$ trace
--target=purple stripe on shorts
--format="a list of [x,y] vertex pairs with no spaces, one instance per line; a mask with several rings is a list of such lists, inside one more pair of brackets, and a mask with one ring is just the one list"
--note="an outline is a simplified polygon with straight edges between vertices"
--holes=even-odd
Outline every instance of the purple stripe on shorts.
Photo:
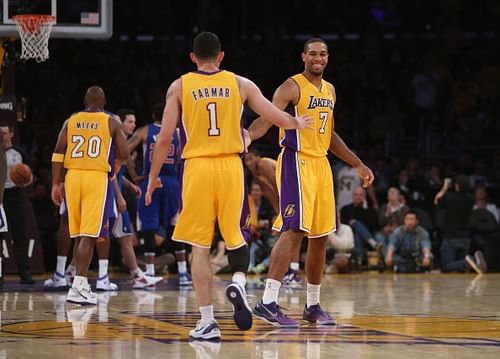
[[[284,130],[284,136],[280,143],[281,145],[296,151],[298,150],[298,145],[297,130],[293,129],[295,130]],[[290,105],[284,110],[292,116],[296,116],[295,106],[291,105]]]
[[184,168],[185,166],[185,160],[180,158],[178,167],[179,191],[179,214],[183,207],[182,197],[183,183]]
[[283,224],[281,231],[283,232],[290,229],[297,230],[301,230],[301,209],[300,192],[299,177],[297,165],[296,152],[287,147],[283,150],[281,162],[281,182],[280,207]]
[[186,131],[185,130],[183,120],[181,120],[181,122],[179,126],[178,125],[180,137],[180,147],[181,155],[183,151],[187,141]]
[[102,223],[101,228],[99,233],[99,237],[104,238],[108,238],[109,236],[109,219],[110,211],[111,213],[113,207],[114,195],[113,182],[108,179],[107,180],[107,190],[104,210],[103,213]]
[[[243,173],[243,178],[244,179],[243,183],[244,189],[244,196],[242,210],[241,209],[240,225],[241,231],[245,241],[248,243],[250,241],[251,237],[249,221],[250,213],[248,198],[248,191],[247,180],[246,175],[245,177]],[[242,167],[244,166],[242,162]],[[242,173],[243,172],[243,168],[242,169]]]

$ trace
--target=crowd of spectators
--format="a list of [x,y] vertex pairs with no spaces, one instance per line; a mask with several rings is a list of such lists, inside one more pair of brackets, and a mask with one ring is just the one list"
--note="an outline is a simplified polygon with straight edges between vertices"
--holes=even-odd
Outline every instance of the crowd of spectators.
[[[278,84],[302,68],[300,56],[303,40],[311,34],[324,36],[330,47],[330,60],[325,77],[336,87],[335,129],[374,171],[376,180],[367,197],[342,203],[353,207],[373,210],[374,219],[361,228],[355,224],[357,218],[345,218],[347,211],[340,207],[341,221],[352,226],[357,257],[365,264],[366,251],[379,251],[381,242],[388,249],[392,232],[403,224],[407,209],[415,210],[421,224],[430,234],[434,264],[439,266],[443,224],[433,200],[447,178],[456,178],[460,173],[468,176],[471,194],[475,191],[475,211],[493,213],[494,223],[476,215],[471,236],[480,236],[477,242],[484,245],[485,238],[498,238],[498,215],[491,208],[500,201],[500,48],[497,29],[500,10],[495,1],[475,1],[473,7],[466,1],[440,1],[424,6],[421,2],[367,1],[353,3],[318,1],[305,7],[300,1],[258,2],[251,6],[243,2],[224,1],[220,5],[201,0],[190,12],[193,2],[185,2],[165,11],[165,23],[150,21],[153,12],[167,6],[157,1],[149,7],[138,6],[137,12],[124,10],[127,4],[133,9],[132,1],[124,1],[115,9],[114,37],[108,41],[70,40],[50,39],[50,60],[41,64],[18,64],[16,71],[17,97],[27,98],[26,116],[19,126],[21,144],[31,156],[36,180],[29,191],[44,233],[44,241],[51,241],[57,226],[56,210],[49,204],[50,158],[60,124],[73,112],[82,108],[81,97],[88,86],[98,84],[105,89],[108,101],[107,108],[112,111],[122,107],[134,108],[140,125],[149,122],[152,105],[162,99],[169,83],[184,72],[194,68],[188,59],[193,31],[207,28],[220,33],[226,54],[223,67],[249,77],[270,97]],[[278,152],[276,128],[254,145],[264,155],[275,158]],[[343,165],[331,157],[334,173],[340,173]],[[253,115],[245,110],[244,116],[247,124],[253,120]],[[345,183],[337,177],[337,190]],[[285,7],[288,15],[277,17]],[[219,16],[227,10],[233,15]],[[305,21],[316,16],[318,21]]]

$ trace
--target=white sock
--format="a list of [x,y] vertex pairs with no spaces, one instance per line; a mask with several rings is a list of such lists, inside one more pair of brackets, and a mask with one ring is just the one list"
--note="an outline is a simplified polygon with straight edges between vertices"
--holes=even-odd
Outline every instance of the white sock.
[[281,282],[268,278],[266,282],[264,293],[262,298],[263,304],[269,304],[273,302],[278,303],[278,300],[279,290],[281,286]]
[[146,264],[146,274],[152,276],[156,275],[155,274],[155,268],[154,264]]
[[77,289],[80,290],[87,286],[88,286],[88,284],[87,277],[79,276],[75,276],[72,285],[72,287]]
[[201,306],[200,305],[199,310],[201,314],[201,318],[202,322],[207,323],[214,320],[213,309],[213,305],[208,305],[206,306]]
[[320,300],[320,290],[321,284],[317,285],[311,284],[312,283],[307,283],[307,294],[306,299],[307,303],[306,303],[308,308],[309,307],[316,304],[319,304]]
[[377,241],[372,238],[371,237],[368,241],[369,244],[374,248],[376,248],[377,242]]
[[291,262],[290,265],[290,269],[296,271],[298,271],[300,269],[300,265],[299,262]]
[[99,278],[103,278],[107,276],[108,274],[108,268],[109,260],[107,259],[100,259],[98,260],[99,268]]
[[178,272],[181,273],[186,273],[187,271],[187,265],[186,261],[179,261],[177,262]]
[[244,273],[240,272],[237,272],[233,274],[232,278],[232,282],[239,284],[242,288],[245,288],[246,284],[246,277]]
[[65,272],[67,257],[68,256],[57,256],[57,260],[56,271],[57,273],[64,274]]

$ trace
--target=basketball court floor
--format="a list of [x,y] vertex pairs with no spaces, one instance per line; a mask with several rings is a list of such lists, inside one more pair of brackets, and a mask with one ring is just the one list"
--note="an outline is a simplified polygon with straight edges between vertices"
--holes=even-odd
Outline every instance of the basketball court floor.
[[[428,354],[441,358],[500,358],[500,273],[478,276],[463,274],[396,275],[392,274],[366,273],[353,275],[326,275],[322,289],[322,307],[337,316],[339,325],[335,327],[322,327],[302,322],[299,329],[278,329],[255,318],[253,329],[245,333],[237,330],[232,320],[231,308],[224,295],[224,288],[230,277],[216,277],[213,296],[216,314],[224,336],[220,342],[194,342],[189,340],[188,333],[199,318],[193,290],[178,290],[175,276],[152,291],[133,290],[126,280],[119,280],[120,291],[116,293],[100,293],[98,306],[83,307],[65,302],[65,292],[43,292],[41,276],[35,286],[28,287],[17,284],[17,278],[7,278],[0,293],[0,358],[173,358],[287,358],[317,359],[322,358],[422,358]],[[300,288],[283,288],[279,303],[293,316],[299,319],[305,300],[305,285]],[[249,300],[253,306],[262,293],[260,278],[249,277],[248,292]]]

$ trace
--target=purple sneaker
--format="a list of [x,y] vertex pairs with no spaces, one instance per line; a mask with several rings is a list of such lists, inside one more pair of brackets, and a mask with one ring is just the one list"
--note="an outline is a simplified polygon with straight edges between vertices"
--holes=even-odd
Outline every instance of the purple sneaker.
[[263,304],[261,299],[256,305],[253,311],[254,315],[275,326],[280,327],[288,327],[295,328],[299,326],[299,322],[293,319],[288,317],[281,311],[281,307],[275,302],[268,304]]
[[337,323],[335,317],[330,316],[329,314],[322,310],[319,304],[317,304],[309,307],[305,306],[303,314],[303,319],[312,323],[315,323],[319,325],[336,325]]
[[237,326],[240,330],[249,330],[252,326],[252,311],[250,307],[247,302],[245,289],[236,283],[230,283],[226,288],[226,296],[233,306],[233,310],[234,312],[233,317],[235,322]]

